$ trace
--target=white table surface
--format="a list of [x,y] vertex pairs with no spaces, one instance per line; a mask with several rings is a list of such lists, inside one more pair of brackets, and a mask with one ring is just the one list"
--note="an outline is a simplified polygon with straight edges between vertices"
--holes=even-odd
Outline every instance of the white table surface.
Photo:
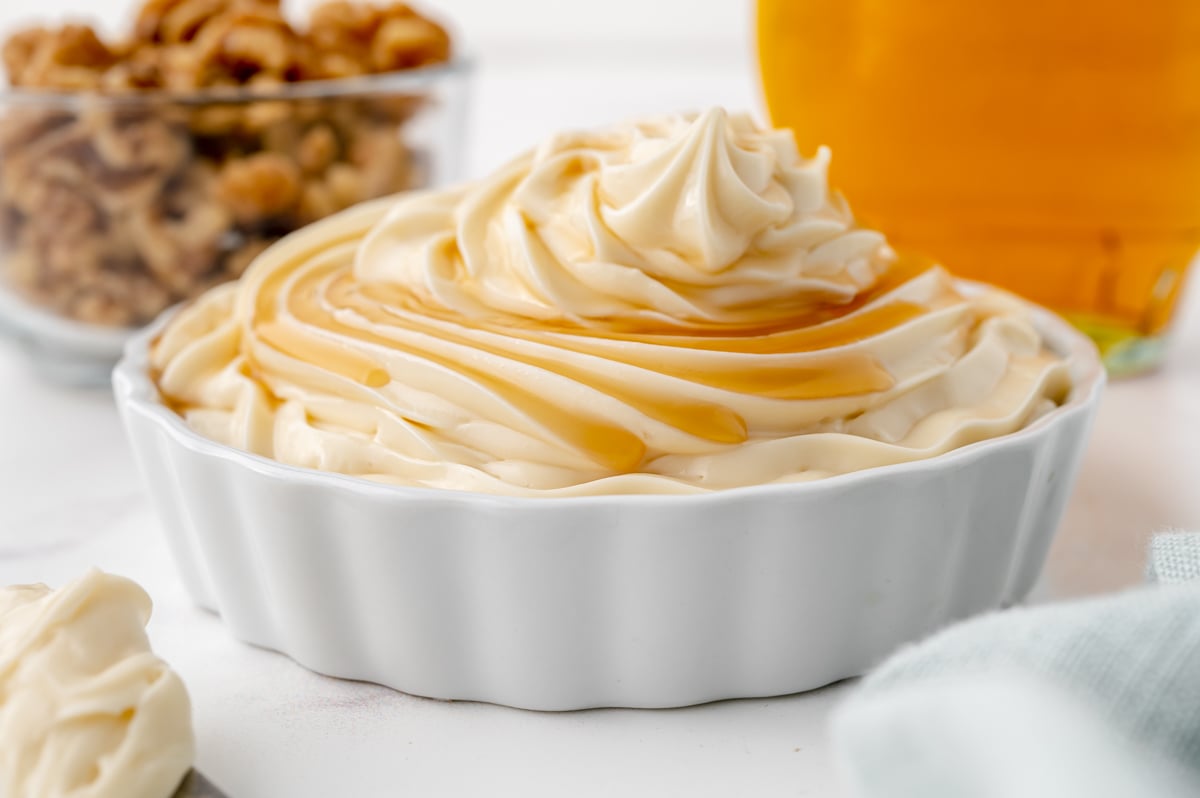
[[[789,698],[727,702],[679,710],[606,710],[545,714],[470,703],[445,703],[407,696],[379,687],[316,676],[278,655],[232,641],[215,616],[189,606],[139,482],[108,392],[66,390],[39,383],[15,347],[0,344],[0,584],[37,581],[58,585],[93,565],[137,579],[156,601],[150,630],[155,649],[180,671],[193,697],[199,767],[235,798],[486,795],[555,796],[838,796],[825,726],[829,713],[852,687],[839,686]],[[1034,600],[1056,599],[1117,589],[1140,579],[1146,537],[1166,526],[1200,527],[1200,291],[1186,301],[1169,365],[1158,374],[1112,385],[1103,404],[1078,485]],[[530,62],[484,71],[476,90],[467,173],[479,173],[558,126],[599,122],[674,107],[755,106],[756,89],[745,65],[736,60],[694,67],[644,59],[640,62],[547,69]]]

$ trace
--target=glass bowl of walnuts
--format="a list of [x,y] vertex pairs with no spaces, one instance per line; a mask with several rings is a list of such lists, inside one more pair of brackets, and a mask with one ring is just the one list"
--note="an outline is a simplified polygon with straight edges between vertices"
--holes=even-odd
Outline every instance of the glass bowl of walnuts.
[[105,382],[129,334],[175,304],[189,299],[217,283],[237,278],[261,251],[286,233],[361,201],[454,180],[459,162],[471,63],[454,55],[446,28],[402,3],[387,5],[331,0],[315,7],[304,24],[290,22],[277,0],[148,0],[139,11],[129,36],[107,42],[87,25],[27,29],[7,37],[1,52],[10,87],[0,90],[0,326],[29,350],[37,367],[51,377],[69,383]]

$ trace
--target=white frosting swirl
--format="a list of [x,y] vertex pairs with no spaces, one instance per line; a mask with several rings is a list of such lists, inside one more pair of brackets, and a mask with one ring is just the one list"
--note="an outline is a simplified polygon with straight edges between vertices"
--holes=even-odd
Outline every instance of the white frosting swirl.
[[808,162],[799,160],[789,131],[759,131],[747,116],[729,117],[717,108],[698,118],[664,117],[609,131],[561,134],[477,184],[400,201],[366,237],[357,253],[356,276],[364,282],[403,285],[422,299],[472,318],[497,312],[542,320],[610,322],[631,319],[683,329],[695,323],[733,324],[793,316],[823,303],[845,302],[869,285],[888,262],[882,234],[854,227],[849,210],[829,196],[826,181],[829,151]]
[[200,433],[288,463],[402,484],[528,495],[634,492],[687,492],[815,478],[930,456],[1018,429],[1050,407],[1069,390],[1066,366],[1043,346],[1023,304],[997,291],[964,297],[939,267],[894,255],[880,233],[857,227],[847,207],[827,189],[828,151],[800,160],[789,132],[758,129],[748,117],[715,110],[696,116],[669,116],[602,131],[558,135],[479,182],[364,205],[302,231],[266,252],[236,286],[215,289],[171,322],[151,356],[161,390]]
[[168,798],[192,764],[194,746],[188,696],[180,678],[151,652],[144,629],[151,610],[150,598],[134,582],[94,570],[57,591],[40,584],[0,588],[0,796],[51,798]]

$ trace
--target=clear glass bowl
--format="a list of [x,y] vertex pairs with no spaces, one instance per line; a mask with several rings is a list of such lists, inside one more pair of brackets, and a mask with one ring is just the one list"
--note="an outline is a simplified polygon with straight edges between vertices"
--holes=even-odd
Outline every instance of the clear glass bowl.
[[471,62],[459,60],[446,65],[363,77],[178,94],[156,91],[110,95],[19,90],[0,93],[0,326],[28,351],[38,369],[53,380],[75,384],[106,382],[128,336],[167,308],[218,283],[237,278],[261,249],[285,234],[357,202],[401,191],[441,184],[458,178]]

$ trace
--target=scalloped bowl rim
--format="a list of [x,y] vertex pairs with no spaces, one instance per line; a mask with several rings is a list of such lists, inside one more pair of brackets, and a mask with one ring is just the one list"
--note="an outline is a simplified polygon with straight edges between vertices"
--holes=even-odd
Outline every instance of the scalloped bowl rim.
[[[125,344],[123,356],[113,371],[113,387],[119,404],[143,415],[167,433],[174,442],[198,454],[219,458],[269,477],[323,489],[335,488],[384,500],[418,500],[434,503],[473,503],[524,510],[621,504],[642,507],[685,503],[714,502],[847,488],[859,483],[948,468],[973,461],[1002,446],[1017,446],[1068,416],[1087,411],[1097,401],[1107,377],[1094,342],[1053,312],[1021,299],[1034,313],[1035,325],[1053,350],[1068,362],[1073,382],[1067,401],[1028,425],[1011,433],[974,442],[929,458],[868,468],[809,481],[751,485],[690,494],[644,493],[612,493],[571,496],[513,496],[464,490],[400,485],[371,481],[366,478],[291,465],[210,440],[191,429],[183,418],[164,404],[148,373],[150,344],[180,307],[169,308],[153,323],[134,334]],[[956,283],[970,292],[984,290],[983,284],[957,278]]]

